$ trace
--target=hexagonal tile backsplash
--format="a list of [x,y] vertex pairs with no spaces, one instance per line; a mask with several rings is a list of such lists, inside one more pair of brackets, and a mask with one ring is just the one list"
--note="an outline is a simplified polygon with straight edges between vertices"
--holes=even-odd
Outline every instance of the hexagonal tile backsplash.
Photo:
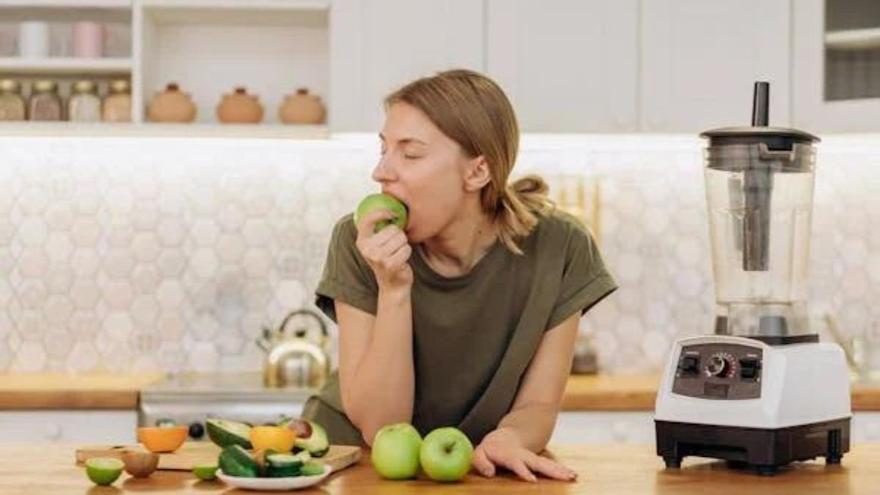
[[[328,141],[174,139],[0,138],[0,371],[192,370],[197,371],[257,370],[262,364],[262,352],[254,343],[263,324],[277,324],[287,311],[312,304],[312,294],[321,271],[332,225],[365,194],[376,189],[369,177],[378,152],[374,136],[344,135]],[[556,197],[579,175],[599,185],[598,233],[606,260],[620,283],[620,290],[593,310],[582,322],[583,335],[598,349],[603,369],[615,372],[658,371],[674,338],[709,332],[714,299],[708,245],[700,141],[694,137],[645,136],[524,137],[517,173],[536,172],[547,176]],[[880,159],[876,140],[833,137],[820,146],[813,226],[811,304],[818,323],[830,314],[849,335],[861,334],[880,322],[880,263]]]

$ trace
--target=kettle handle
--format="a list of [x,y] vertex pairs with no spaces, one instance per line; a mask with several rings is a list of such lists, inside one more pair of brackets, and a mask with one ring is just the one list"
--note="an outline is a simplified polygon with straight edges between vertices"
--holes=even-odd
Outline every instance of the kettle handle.
[[291,312],[286,316],[279,327],[279,333],[284,334],[287,324],[296,316],[304,315],[311,317],[317,321],[323,337],[328,339],[329,335],[326,325],[321,317],[315,312],[306,308],[302,308]]

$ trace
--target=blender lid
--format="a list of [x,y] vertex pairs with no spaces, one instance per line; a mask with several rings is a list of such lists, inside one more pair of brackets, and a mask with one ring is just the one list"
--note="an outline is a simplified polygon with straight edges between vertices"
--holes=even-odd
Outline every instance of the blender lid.
[[741,138],[776,138],[789,139],[795,142],[805,142],[810,143],[820,141],[820,138],[807,132],[790,128],[759,126],[741,126],[737,127],[725,127],[708,130],[701,133],[700,137],[708,138],[713,141],[727,141],[726,137],[736,141],[741,141]]
[[763,81],[756,81],[754,87],[751,126],[722,127],[705,131],[699,135],[710,139],[710,145],[765,143],[771,149],[784,149],[791,150],[795,143],[811,143],[820,141],[818,137],[807,132],[795,129],[769,126],[769,82]]

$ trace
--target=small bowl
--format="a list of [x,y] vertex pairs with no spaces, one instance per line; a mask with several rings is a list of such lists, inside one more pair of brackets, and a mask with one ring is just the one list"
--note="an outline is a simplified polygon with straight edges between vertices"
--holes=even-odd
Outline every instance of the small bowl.
[[127,451],[122,454],[121,458],[125,466],[125,471],[134,477],[139,478],[149,477],[158,467],[159,457],[158,453],[135,451]]
[[188,426],[182,426],[160,427],[141,427],[137,428],[137,439],[141,443],[151,452],[158,453],[166,453],[175,451],[183,444],[188,435]]

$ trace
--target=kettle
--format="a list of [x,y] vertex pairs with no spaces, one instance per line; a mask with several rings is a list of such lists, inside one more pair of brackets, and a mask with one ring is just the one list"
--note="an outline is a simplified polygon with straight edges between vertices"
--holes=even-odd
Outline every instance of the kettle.
[[[299,309],[288,313],[276,331],[264,326],[262,338],[257,339],[257,345],[267,353],[264,363],[264,385],[273,388],[289,387],[319,389],[330,375],[330,357],[327,348],[329,340],[328,330],[322,318],[316,312],[306,309]],[[290,334],[286,328],[292,324],[296,324]]]

